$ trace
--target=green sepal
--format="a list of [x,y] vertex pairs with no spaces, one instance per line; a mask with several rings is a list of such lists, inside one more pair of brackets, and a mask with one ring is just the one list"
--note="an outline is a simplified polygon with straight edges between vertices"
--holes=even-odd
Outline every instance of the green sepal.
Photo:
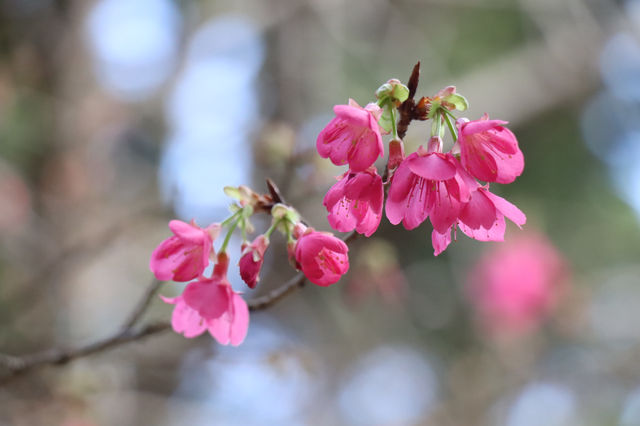
[[391,79],[376,90],[375,94],[378,100],[378,105],[382,106],[381,105],[387,102],[388,99],[393,100],[392,101],[401,103],[408,99],[409,95],[409,88],[396,79]]
[[443,101],[454,105],[456,110],[461,111],[466,111],[469,106],[467,99],[463,96],[457,93],[454,93],[443,98]]
[[383,111],[378,122],[379,126],[387,133],[391,132],[393,126],[392,122],[393,118],[391,111],[392,106],[390,102],[388,102],[383,106]]
[[223,189],[225,194],[230,197],[239,201],[243,199],[243,197],[240,191],[237,187],[227,186],[226,185]]
[[403,102],[407,100],[409,96],[409,91],[408,87],[401,83],[395,83],[391,95],[394,99],[402,103]]

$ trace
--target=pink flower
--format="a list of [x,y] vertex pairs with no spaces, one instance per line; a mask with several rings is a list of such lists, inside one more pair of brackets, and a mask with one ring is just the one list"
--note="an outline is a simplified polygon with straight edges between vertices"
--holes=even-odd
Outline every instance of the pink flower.
[[295,249],[295,257],[298,267],[312,283],[322,286],[328,286],[337,282],[349,269],[348,248],[344,242],[330,233],[316,231],[309,227],[298,240]]
[[530,331],[538,327],[542,321],[551,314],[563,292],[570,275],[569,267],[563,257],[543,235],[532,234],[521,237],[493,249],[485,254],[469,273],[467,297],[475,310],[476,316],[482,326],[490,332],[517,334]]
[[243,248],[243,252],[239,262],[240,275],[243,280],[250,288],[254,289],[259,279],[259,273],[264,261],[264,255],[269,243],[269,239],[263,235],[260,235],[249,245]]
[[518,146],[517,139],[511,131],[502,126],[508,122],[497,120],[489,120],[486,114],[482,119],[471,121],[462,118],[457,121],[458,133],[457,147],[459,147],[463,167],[475,177],[486,182],[494,182],[506,184],[514,181],[516,177],[521,175],[524,167],[524,157]]
[[386,214],[390,222],[395,225],[401,222],[407,230],[414,229],[430,216],[432,225],[438,232],[443,233],[455,222],[465,203],[469,200],[470,194],[468,186],[476,182],[463,170],[453,155],[441,153],[441,141],[437,138],[436,143],[430,143],[429,151],[425,152],[422,147],[416,152],[408,156],[400,165],[392,177],[389,193],[386,204]]
[[434,229],[432,233],[432,242],[436,256],[446,249],[451,241],[451,230],[458,226],[469,237],[481,241],[503,241],[506,228],[505,216],[514,222],[519,228],[526,223],[526,215],[514,205],[503,198],[489,192],[488,185],[484,186],[477,185],[471,193],[470,199],[463,207],[456,222],[444,232],[439,232]]
[[229,260],[225,253],[221,253],[211,278],[200,277],[197,281],[189,283],[182,294],[175,298],[161,298],[167,303],[175,305],[172,317],[172,326],[174,331],[190,338],[198,336],[207,330],[220,344],[237,346],[243,342],[248,330],[249,318],[249,312],[247,304],[238,293],[234,292],[226,276]]
[[375,162],[378,157],[383,157],[384,149],[378,121],[382,111],[376,104],[370,104],[363,108],[350,98],[348,105],[335,105],[334,110],[336,115],[319,134],[316,145],[321,157],[330,159],[335,165],[343,165],[347,163],[352,171],[359,172],[366,170]]
[[204,229],[200,228],[194,223],[189,224],[178,220],[169,221],[169,227],[175,235],[165,240],[153,251],[150,261],[150,268],[158,280],[171,280],[181,282],[188,281],[197,277],[205,270],[209,263],[210,256],[214,255],[213,242],[220,232],[220,224],[215,223]]
[[381,220],[384,194],[382,180],[373,167],[363,172],[355,173],[351,171],[346,172],[334,186],[329,190],[324,198],[323,203],[329,212],[328,220],[332,228],[338,231],[343,232],[354,230],[368,237],[372,235],[377,229]]

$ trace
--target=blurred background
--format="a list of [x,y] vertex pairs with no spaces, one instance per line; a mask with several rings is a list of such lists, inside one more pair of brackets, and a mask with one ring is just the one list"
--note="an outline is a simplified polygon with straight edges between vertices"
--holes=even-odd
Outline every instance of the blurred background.
[[[505,243],[479,243],[462,236],[439,258],[433,258],[428,223],[411,232],[384,222],[372,239],[361,238],[351,246],[351,272],[329,289],[310,285],[268,310],[252,314],[248,338],[239,348],[218,347],[208,335],[189,340],[170,332],[58,367],[43,368],[0,387],[0,425],[511,425],[640,425],[640,0],[242,0],[230,2],[207,0],[1,0],[0,13],[0,353],[17,355],[92,342],[116,331],[151,281],[147,262],[154,247],[169,235],[168,218],[194,219],[203,226],[228,216],[222,186],[246,184],[266,193],[264,178],[271,177],[286,196],[316,228],[329,230],[321,199],[341,169],[314,154],[316,135],[332,117],[332,106],[353,98],[363,105],[372,100],[375,89],[391,77],[406,81],[415,62],[423,62],[418,96],[427,96],[452,83],[470,100],[469,119],[484,114],[509,121],[526,156],[525,172],[513,185],[491,187],[517,205],[529,216],[524,231],[508,226]],[[295,273],[287,264],[283,239],[274,238],[258,288],[245,294],[248,299],[276,287]],[[430,125],[414,122],[406,138],[410,151],[426,141]],[[172,307],[156,300],[144,321],[169,320]],[[178,295],[179,285],[165,284],[162,294]],[[238,290],[245,288],[233,270],[231,279]],[[237,240],[230,253],[240,254]],[[255,221],[260,232],[267,222]]]

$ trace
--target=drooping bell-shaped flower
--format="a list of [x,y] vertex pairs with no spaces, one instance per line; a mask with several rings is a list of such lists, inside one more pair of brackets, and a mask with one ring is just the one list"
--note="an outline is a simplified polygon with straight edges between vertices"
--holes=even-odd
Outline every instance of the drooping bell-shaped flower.
[[229,263],[229,259],[226,253],[220,253],[211,278],[201,277],[197,280],[188,284],[183,293],[175,298],[161,298],[167,303],[175,305],[172,317],[172,326],[175,331],[189,338],[198,336],[207,330],[220,344],[237,346],[243,342],[248,330],[249,318],[249,312],[247,304],[238,293],[234,292],[226,276]]
[[494,182],[506,184],[514,181],[516,177],[521,176],[524,166],[524,158],[514,134],[504,126],[507,122],[499,120],[490,120],[486,114],[482,119],[471,121],[464,119],[457,120],[458,140],[454,149],[459,149],[461,162],[463,166],[471,175],[485,182]]
[[409,230],[414,229],[429,217],[434,228],[440,232],[445,232],[456,220],[465,203],[469,200],[470,195],[468,187],[469,183],[474,181],[462,169],[454,155],[441,153],[442,143],[439,137],[435,137],[430,141],[428,151],[422,147],[417,151],[407,157],[400,165],[393,176],[386,204],[386,215],[392,224],[403,223],[404,227]]
[[322,286],[328,286],[337,282],[349,269],[348,246],[341,240],[330,233],[316,231],[312,228],[307,228],[302,235],[299,236],[295,248],[295,258],[298,267],[312,283]]
[[202,274],[208,265],[210,257],[214,254],[213,247],[213,242],[220,232],[221,224],[215,223],[203,229],[193,223],[189,224],[178,220],[169,221],[169,227],[175,235],[165,240],[153,251],[150,261],[150,268],[158,280],[169,280],[184,282],[191,280]]
[[259,273],[264,261],[264,255],[269,243],[269,239],[264,235],[259,235],[252,243],[243,248],[242,255],[239,261],[239,268],[241,277],[246,284],[253,289],[259,280]]
[[328,123],[318,136],[316,146],[321,157],[330,159],[335,165],[343,165],[348,163],[351,170],[355,172],[363,171],[370,167],[378,157],[383,157],[384,151],[380,128],[378,123],[382,110],[375,104],[370,104],[363,108],[350,98],[348,105],[337,105],[333,107],[336,117]]
[[348,171],[340,178],[339,182],[332,186],[324,198],[323,203],[329,212],[328,220],[332,228],[341,232],[346,232],[354,230],[369,237],[378,229],[382,215],[384,193],[382,179],[373,167],[372,167],[363,172],[356,172]]
[[509,219],[521,228],[526,222],[526,215],[514,205],[505,199],[490,192],[487,185],[483,186],[477,185],[475,189],[471,191],[471,197],[460,212],[458,220],[448,229],[444,232],[432,231],[432,242],[436,256],[446,249],[451,241],[451,232],[457,226],[469,237],[481,241],[503,241],[506,228],[505,217]]

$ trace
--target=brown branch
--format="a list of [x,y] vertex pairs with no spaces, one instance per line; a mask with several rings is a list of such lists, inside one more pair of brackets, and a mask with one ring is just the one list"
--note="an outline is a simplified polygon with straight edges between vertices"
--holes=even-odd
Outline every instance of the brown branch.
[[64,365],[76,359],[84,357],[111,349],[127,343],[139,340],[149,336],[163,332],[170,329],[170,324],[164,322],[148,324],[136,330],[129,328],[101,340],[82,346],[65,350],[56,348],[33,354],[18,357],[16,356],[0,355],[0,363],[8,372],[0,378],[0,385],[6,383],[15,378],[42,366],[51,365]]
[[159,290],[162,282],[155,278],[154,278],[151,283],[144,292],[142,297],[123,325],[122,329],[125,330],[131,329],[142,317],[148,308],[152,300]]
[[[41,367],[64,365],[76,359],[95,354],[169,330],[171,325],[165,322],[148,324],[136,330],[135,325],[148,309],[162,282],[154,279],[146,290],[120,331],[101,340],[86,345],[73,348],[61,349],[56,348],[33,354],[21,356],[13,356],[0,354],[0,367],[7,371],[0,379],[0,385],[5,384],[10,380]],[[284,284],[263,296],[255,298],[247,302],[250,311],[259,311],[270,307],[305,285],[306,277],[300,272]],[[356,239],[359,234],[352,232],[342,239],[347,244]]]
[[407,85],[409,92],[409,97],[402,103],[398,109],[400,116],[397,128],[399,138],[402,139],[405,137],[409,125],[414,118],[415,112],[415,101],[414,99],[419,81],[420,71],[420,62],[417,62],[413,69]]

